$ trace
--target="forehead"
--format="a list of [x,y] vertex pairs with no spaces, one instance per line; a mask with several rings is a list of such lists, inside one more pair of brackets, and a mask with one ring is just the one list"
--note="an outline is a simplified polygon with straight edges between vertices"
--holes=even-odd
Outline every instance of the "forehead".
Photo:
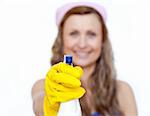
[[77,29],[88,28],[93,29],[97,29],[101,28],[101,24],[100,20],[96,14],[92,14],[93,13],[89,14],[83,14],[85,15],[74,14],[68,17],[65,22],[64,25],[64,29],[67,29],[65,28],[70,29],[75,29],[73,28]]

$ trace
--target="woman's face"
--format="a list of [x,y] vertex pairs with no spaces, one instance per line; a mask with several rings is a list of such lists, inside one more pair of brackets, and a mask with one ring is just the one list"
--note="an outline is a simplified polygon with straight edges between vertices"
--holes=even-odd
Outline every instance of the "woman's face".
[[98,15],[93,14],[77,15],[76,14],[68,17],[64,24],[63,31],[63,37],[64,49],[63,49],[65,54],[69,54],[73,55],[73,61],[75,65],[79,65],[83,67],[89,66],[96,63],[96,61],[99,57],[101,53],[102,39],[102,28],[101,23],[97,16]]

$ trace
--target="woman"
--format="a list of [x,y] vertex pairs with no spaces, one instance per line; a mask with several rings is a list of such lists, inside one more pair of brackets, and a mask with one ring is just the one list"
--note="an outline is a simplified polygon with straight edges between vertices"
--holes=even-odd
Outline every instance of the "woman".
[[[82,67],[84,73],[80,79],[82,87],[80,87],[80,95],[73,98],[80,98],[80,102],[83,116],[90,116],[93,112],[97,112],[101,115],[108,116],[136,116],[137,114],[135,99],[131,87],[127,83],[117,80],[116,79],[116,73],[114,65],[113,56],[111,45],[109,40],[108,35],[107,29],[105,24],[106,18],[106,13],[105,9],[101,6],[93,3],[83,2],[79,2],[77,3],[73,3],[67,4],[58,9],[56,16],[56,21],[58,28],[58,34],[55,42],[52,49],[53,55],[51,61],[52,65],[56,64],[63,60],[63,54],[71,54],[73,57],[73,61],[74,65],[77,65]],[[44,99],[44,86],[47,87],[48,80],[44,83],[45,80],[38,80],[34,85],[32,89],[33,102],[33,106],[36,116],[43,116],[43,103],[45,104],[51,102],[52,97],[50,97],[46,94],[47,98],[47,103]],[[54,109],[56,105],[56,115],[59,108],[59,102],[55,102]],[[87,91],[84,95],[83,87]],[[45,93],[47,93],[49,90],[45,89]],[[53,111],[48,111],[51,113]],[[53,75],[53,73],[50,74]]]

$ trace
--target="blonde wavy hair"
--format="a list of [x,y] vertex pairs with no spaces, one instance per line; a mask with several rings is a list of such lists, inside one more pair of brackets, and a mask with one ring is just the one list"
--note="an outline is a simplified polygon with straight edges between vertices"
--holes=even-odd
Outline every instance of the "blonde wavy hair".
[[[51,63],[52,65],[57,63],[61,61],[63,61],[63,54],[64,56],[63,49],[63,41],[62,37],[63,31],[63,27],[66,20],[70,15],[77,14],[83,15],[93,13],[97,15],[99,20],[102,24],[102,28],[103,40],[101,54],[96,63],[96,66],[94,71],[92,75],[90,76],[93,78],[89,78],[88,83],[90,90],[92,94],[92,98],[89,99],[93,102],[93,103],[95,110],[101,114],[102,115],[107,116],[105,115],[110,116],[108,115],[114,116],[114,113],[118,113],[121,115],[122,115],[117,98],[117,90],[116,73],[114,65],[114,61],[112,49],[108,36],[108,34],[106,26],[104,21],[101,15],[94,9],[89,7],[82,6],[73,8],[68,12],[67,12],[62,21],[58,29],[58,34],[54,43],[52,47],[52,54]],[[90,116],[91,114],[91,109],[86,102],[85,96],[83,96],[80,100],[83,116]]]

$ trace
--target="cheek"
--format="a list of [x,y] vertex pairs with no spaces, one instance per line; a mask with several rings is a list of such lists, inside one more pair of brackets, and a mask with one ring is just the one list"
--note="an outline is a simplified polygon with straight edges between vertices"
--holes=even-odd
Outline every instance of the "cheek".
[[102,43],[102,39],[100,38],[95,39],[92,43],[91,41],[91,45],[94,46],[92,47],[98,50],[99,49],[101,49]]
[[94,52],[95,56],[99,57],[101,53],[101,48],[102,47],[99,46],[95,47]]
[[100,56],[102,47],[102,45],[101,41],[98,41],[92,45],[93,47],[94,52],[95,56]]
[[63,46],[64,53],[68,53],[68,51],[70,51],[73,47],[74,46],[73,42],[68,39],[64,39],[63,44],[64,48]]
[[101,47],[99,46],[96,47],[95,45],[95,49],[94,47],[92,52],[93,52],[91,55],[90,60],[96,62],[101,55]]

